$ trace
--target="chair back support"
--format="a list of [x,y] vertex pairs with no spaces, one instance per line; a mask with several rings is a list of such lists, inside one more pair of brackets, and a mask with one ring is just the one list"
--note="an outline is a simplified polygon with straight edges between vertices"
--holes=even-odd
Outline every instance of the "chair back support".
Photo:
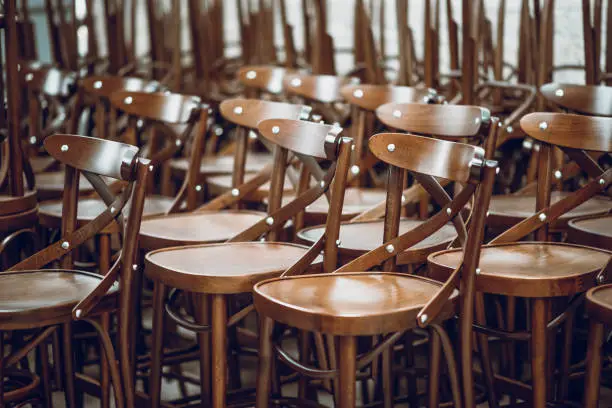
[[238,98],[224,101],[220,105],[220,112],[223,118],[237,125],[250,129],[257,129],[258,124],[262,121],[269,119],[292,119],[296,120],[303,119],[308,119],[311,110],[310,106],[298,105],[280,102],[276,102],[253,99],[242,99]]
[[395,104],[391,103],[380,106],[376,111],[377,116],[386,126],[412,133],[452,138],[465,138],[478,136],[487,129],[491,119],[490,112],[484,108],[473,106],[449,105],[433,105],[418,103]]
[[246,66],[239,69],[237,76],[241,84],[248,88],[276,95],[282,93],[283,89],[283,81],[286,75],[296,72],[295,71],[284,68],[272,66]]
[[584,85],[549,83],[541,86],[540,91],[547,100],[566,110],[586,115],[612,117],[612,87],[607,86]]
[[341,102],[343,97],[340,91],[343,86],[351,84],[358,84],[360,79],[353,77],[344,77],[328,75],[318,75],[295,74],[291,75],[287,75],[284,80],[284,87],[287,93],[299,96],[311,101],[322,103],[328,103]]

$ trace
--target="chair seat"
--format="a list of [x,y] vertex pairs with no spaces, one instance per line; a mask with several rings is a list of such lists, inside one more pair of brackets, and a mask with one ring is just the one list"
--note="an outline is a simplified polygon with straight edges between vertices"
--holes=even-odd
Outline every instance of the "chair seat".
[[[531,216],[535,213],[536,203],[536,199],[535,195],[498,195],[492,197],[489,208],[489,213],[487,219],[487,225],[491,227],[509,227]],[[598,214],[604,214],[612,209],[612,200],[602,197],[595,197],[563,215],[553,224],[553,228],[562,229],[567,228],[567,224],[570,219],[583,216]],[[553,192],[551,196],[551,204],[556,202],[572,193],[562,192]]]
[[[211,175],[230,174],[233,172],[234,160],[234,156],[230,155],[228,156],[219,156],[203,157],[200,169],[200,174],[205,175]],[[272,162],[272,156],[268,153],[249,153],[246,158],[245,169],[247,173],[255,172],[259,171]],[[182,178],[186,172],[190,163],[190,158],[178,158],[170,161],[170,167],[175,175]]]
[[[362,272],[313,275],[272,279],[261,282],[256,285],[253,292],[254,302],[258,312],[275,320],[304,330],[328,333],[338,335],[373,335],[398,331],[415,327],[417,314],[425,305],[441,288],[441,283],[417,276],[397,273],[378,273]],[[452,302],[448,302],[437,320],[443,320],[452,316],[454,309]],[[453,299],[459,294],[455,291]]]
[[586,293],[586,309],[590,317],[601,323],[609,324],[612,323],[612,284],[608,284],[593,288]]
[[[538,242],[520,242],[516,243],[482,246],[479,266],[480,272],[476,280],[476,289],[482,292],[523,297],[544,297],[567,296],[586,291],[595,284],[594,277],[608,261],[612,253],[604,250],[571,244]],[[444,281],[459,264],[462,258],[462,251],[452,249],[432,254],[428,257],[429,274],[432,278]]]
[[[378,189],[356,188],[347,188],[345,191],[344,201],[342,211],[342,220],[348,220],[382,202],[386,199],[386,190]],[[315,223],[324,223],[329,211],[329,203],[326,196],[321,196],[314,202],[306,207],[306,223],[311,225]],[[296,198],[294,194],[288,194],[283,196],[283,205]]]
[[[239,243],[229,243],[173,247],[149,252],[145,257],[147,275],[153,279],[160,281],[169,286],[194,292],[223,294],[242,293],[250,292],[254,284],[262,280],[278,276],[296,262],[308,251],[308,247],[290,243],[270,242],[241,242]],[[321,262],[318,258],[314,268]]]
[[[1,330],[10,330],[40,327],[72,320],[71,313],[73,307],[101,282],[102,276],[87,272],[64,270],[42,270],[32,271],[7,272],[0,274],[0,324]],[[112,292],[116,292],[116,285]]]
[[[383,244],[384,220],[379,220],[351,223],[342,223],[340,229],[340,243],[338,247],[342,262],[352,259],[378,247]],[[405,264],[424,262],[429,254],[446,248],[451,241],[457,236],[453,224],[447,224],[439,230],[411,248],[398,255],[398,263]],[[324,224],[300,230],[297,235],[300,240],[308,244],[316,242],[321,236],[325,229]],[[402,234],[415,228],[423,223],[423,220],[401,219],[398,233]]]
[[[80,199],[78,203],[77,212],[77,222],[79,226],[83,225],[91,221],[105,210],[108,206],[100,199],[92,198],[90,199]],[[50,228],[60,228],[61,224],[63,203],[59,201],[42,202],[39,207],[39,216],[41,225]],[[174,200],[172,198],[161,196],[148,196],[145,201],[143,212],[144,215],[157,215],[165,213],[171,206]],[[124,216],[128,215],[124,208]]]
[[[35,175],[36,189],[40,200],[57,199],[62,197],[64,189],[65,177],[63,171],[57,171],[53,172],[46,172]],[[92,192],[94,189],[85,176],[81,174],[79,184],[79,193],[85,193]]]
[[568,240],[574,243],[592,246],[612,251],[612,215],[597,216],[580,217],[569,221],[568,226]]
[[[211,195],[220,195],[232,188],[232,175],[220,175],[208,177],[206,181]],[[261,202],[267,198],[268,198],[270,189],[270,183],[266,181],[259,189],[245,197],[244,200],[254,202]],[[293,193],[294,189],[292,184],[288,178],[286,178],[284,184],[284,190],[283,195]],[[256,176],[252,173],[251,173],[245,175],[245,182]]]
[[239,211],[230,210],[226,211],[217,211],[170,215],[150,218],[142,220],[140,231],[140,245],[143,249],[150,250],[174,246],[224,242],[262,219],[266,214],[262,212],[250,211]]

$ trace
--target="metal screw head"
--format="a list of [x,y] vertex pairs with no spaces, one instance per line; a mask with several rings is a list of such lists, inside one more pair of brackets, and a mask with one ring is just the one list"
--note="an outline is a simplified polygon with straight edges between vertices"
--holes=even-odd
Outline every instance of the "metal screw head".
[[117,211],[116,210],[114,206],[113,208],[112,205],[109,209],[110,213],[113,214]]
[[133,264],[132,267],[132,268],[135,272],[138,268],[138,265],[137,264]]
[[250,80],[252,80],[256,78],[257,77],[257,73],[255,71],[251,70],[246,73],[246,78]]
[[199,192],[202,190],[202,186],[198,184],[198,185],[195,186],[195,190]]
[[66,250],[69,249],[70,245],[68,241],[63,241],[61,245],[62,249]]
[[216,127],[214,132],[217,136],[221,136],[223,133],[223,128],[221,127]]
[[402,194],[401,198],[401,202],[404,203],[406,202],[406,198],[405,195]]
[[480,268],[476,268],[475,272],[478,276],[481,272],[481,269]]
[[544,222],[547,218],[547,217],[545,213],[541,213],[540,215],[539,213],[538,219],[542,222]]
[[393,253],[395,248],[394,247],[392,244],[388,244],[385,248],[388,253]]
[[393,114],[393,117],[397,118],[401,118],[402,116],[402,115],[401,111],[397,110],[394,110],[392,116]]
[[293,87],[297,87],[301,86],[302,82],[300,78],[293,78],[290,83],[291,86]]
[[547,129],[548,127],[548,123],[546,122],[540,122],[539,127],[539,129],[543,131]]
[[80,318],[82,314],[82,310],[81,309],[77,309],[75,313],[75,317],[78,319]]
[[274,219],[271,217],[267,217],[265,221],[267,225],[272,225],[274,223]]
[[447,208],[446,210],[446,214],[450,216],[452,212],[451,208]]
[[242,106],[236,106],[233,110],[234,114],[239,115],[241,115],[243,113],[243,109]]
[[132,104],[133,100],[133,97],[132,96],[128,96],[124,99],[124,103],[128,105]]
[[95,89],[101,89],[103,84],[102,81],[99,80],[94,82],[93,87]]
[[61,149],[62,152],[67,152],[69,150],[69,146],[65,144],[63,144],[60,149]]
[[321,180],[319,184],[321,188],[324,188],[325,186],[325,181]]
[[425,323],[427,321],[428,317],[426,314],[422,314],[420,317],[421,323]]
[[251,131],[249,133],[249,139],[253,140],[257,139],[257,134],[255,132]]
[[277,134],[279,134],[280,130],[279,126],[273,126],[271,132],[272,130],[272,133],[276,135]]
[[387,145],[387,150],[390,152],[394,152],[396,147],[395,144],[392,143]]
[[480,122],[480,118],[475,118],[474,121],[475,124],[479,124]]
[[600,185],[604,185],[605,184],[605,180],[602,178],[600,179],[598,180],[600,181],[598,181]]
[[32,80],[33,79],[33,75],[32,73],[28,73],[27,75],[26,73],[25,80],[28,82]]
[[597,277],[597,282],[600,283],[604,283],[605,279],[605,276],[602,274]]
[[507,126],[506,130],[509,134],[513,133],[513,129],[514,130],[512,126]]
[[564,90],[562,89],[558,89],[555,91],[555,95],[558,97],[563,97],[564,95]]
[[364,93],[362,89],[356,89],[353,93],[353,95],[354,97],[359,99],[363,97],[364,95]]
[[177,146],[181,146],[182,143],[180,139],[178,139],[175,141],[175,145]]
[[351,173],[355,175],[359,174],[360,173],[360,169],[358,165],[355,165],[351,166]]
[[37,143],[37,139],[36,136],[31,136],[29,139],[29,143],[33,145]]
[[556,170],[555,169],[554,174],[555,179],[561,179],[562,177],[562,172],[560,170]]
[[153,171],[154,170],[154,166],[153,165],[149,165],[149,171]]
[[233,188],[231,191],[231,195],[235,197],[239,196],[239,189],[237,188]]
[[339,240],[340,239],[336,240],[336,245],[339,246],[341,245],[341,241]]

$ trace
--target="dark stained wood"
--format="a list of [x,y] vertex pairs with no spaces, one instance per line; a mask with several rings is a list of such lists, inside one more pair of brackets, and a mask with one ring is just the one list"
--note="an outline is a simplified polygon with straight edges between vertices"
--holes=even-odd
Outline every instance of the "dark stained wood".
[[199,97],[180,94],[166,93],[150,93],[120,90],[112,93],[111,98],[111,103],[117,108],[131,115],[155,120],[172,124],[177,124],[186,123],[193,119],[202,107],[202,102]]
[[219,108],[222,116],[226,119],[238,125],[251,129],[256,129],[260,122],[267,119],[306,119],[311,109],[302,105],[297,105],[280,102],[265,101],[253,99],[231,99],[222,102]]
[[554,103],[560,107],[578,113],[594,116],[599,116],[612,117],[612,87],[606,86],[583,85],[556,83],[548,83],[540,87],[540,92],[544,95],[546,99]]
[[568,226],[568,241],[574,243],[596,247],[612,251],[612,215],[595,215],[591,216],[576,218],[569,221]]
[[432,96],[436,95],[434,90],[423,88],[416,88],[404,86],[361,84],[359,85],[346,85],[341,88],[340,92],[346,102],[369,111],[374,111],[383,104],[390,103],[402,104],[407,103],[413,103],[427,101]]
[[351,77],[347,78],[330,75],[318,75],[296,74],[286,75],[283,81],[286,92],[290,94],[298,95],[310,100],[325,103],[339,102],[342,101],[342,95],[340,91],[343,86],[350,84],[357,84],[360,80]]
[[283,92],[283,80],[287,75],[295,72],[296,71],[280,67],[266,66],[246,66],[239,69],[237,76],[240,82],[246,87],[253,88],[273,94],[279,94]]

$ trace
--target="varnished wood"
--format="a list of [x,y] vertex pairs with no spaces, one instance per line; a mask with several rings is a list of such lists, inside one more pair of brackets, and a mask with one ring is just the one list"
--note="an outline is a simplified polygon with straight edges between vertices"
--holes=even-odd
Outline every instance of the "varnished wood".
[[555,83],[549,83],[544,85],[540,88],[540,92],[550,101],[562,108],[581,114],[595,116],[603,116],[608,117],[612,116],[612,87],[606,86],[582,85]]
[[382,105],[391,102],[399,104],[419,102],[426,100],[435,95],[435,90],[424,88],[416,88],[404,86],[362,84],[358,85],[345,85],[339,90],[345,101],[368,111],[374,111]]
[[257,89],[272,94],[280,94],[283,90],[283,81],[284,77],[294,72],[285,68],[269,66],[244,66],[238,72],[237,77],[244,86]]
[[340,91],[343,86],[350,84],[355,84],[360,81],[356,78],[346,78],[329,75],[318,75],[292,74],[286,76],[283,82],[287,93],[301,96],[309,100],[326,103],[338,102],[342,100],[342,95]]
[[568,241],[571,242],[600,248],[612,251],[612,215],[607,215],[603,216],[592,216],[576,218],[569,221],[568,226]]

